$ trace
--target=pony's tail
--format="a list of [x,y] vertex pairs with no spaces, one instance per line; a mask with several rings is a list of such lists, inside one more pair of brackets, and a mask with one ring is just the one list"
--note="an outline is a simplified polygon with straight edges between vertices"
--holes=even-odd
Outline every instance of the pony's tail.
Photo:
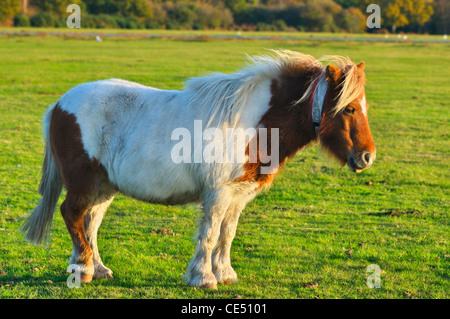
[[49,143],[49,127],[53,106],[49,108],[43,122],[44,126],[45,145],[44,160],[42,170],[42,176],[39,188],[39,192],[42,196],[37,207],[30,212],[26,220],[20,229],[25,235],[25,239],[29,242],[38,245],[42,243],[46,244],[48,240],[55,208],[62,190],[63,185],[58,165],[51,151]]

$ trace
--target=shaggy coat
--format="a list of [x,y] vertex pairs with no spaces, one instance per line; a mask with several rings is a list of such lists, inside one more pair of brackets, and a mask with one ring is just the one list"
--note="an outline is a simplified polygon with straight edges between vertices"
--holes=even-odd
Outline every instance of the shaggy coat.
[[[95,278],[112,278],[112,271],[103,265],[97,247],[97,232],[106,210],[117,192],[151,203],[168,204],[202,203],[204,214],[199,227],[196,252],[187,270],[186,282],[194,286],[216,288],[217,283],[235,283],[237,276],[230,263],[230,249],[241,211],[264,187],[268,187],[285,161],[316,139],[340,161],[356,172],[369,167],[375,158],[375,150],[367,119],[367,106],[364,90],[365,79],[363,62],[357,66],[348,59],[327,56],[328,66],[310,56],[288,51],[275,51],[273,55],[253,58],[247,67],[233,74],[216,74],[190,79],[182,91],[161,90],[122,80],[114,79],[82,84],[70,90],[48,109],[42,125],[46,147],[40,191],[42,200],[22,227],[30,242],[39,243],[46,240],[55,207],[63,186],[68,190],[60,209],[73,243],[73,251],[70,263],[77,264],[82,280],[88,282]],[[223,133],[241,135],[245,132],[245,161],[202,161],[202,156],[211,145],[232,148],[229,142],[214,138],[203,144],[194,136],[197,123],[202,123],[202,133],[211,128]],[[198,148],[189,154],[183,154],[184,161],[174,161],[173,154],[182,136],[173,133],[180,129],[191,134],[187,144]],[[319,111],[320,121],[315,130],[312,118],[312,103],[319,98],[321,102]],[[265,151],[257,142],[256,158],[251,160],[251,143],[263,140],[262,132],[267,133]],[[320,76],[327,80],[323,82],[322,90],[316,90]],[[264,173],[263,167],[274,166]]]

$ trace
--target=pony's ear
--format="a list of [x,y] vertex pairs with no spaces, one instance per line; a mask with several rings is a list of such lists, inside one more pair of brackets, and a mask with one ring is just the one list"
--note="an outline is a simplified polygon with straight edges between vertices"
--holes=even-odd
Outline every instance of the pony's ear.
[[363,71],[365,66],[365,62],[363,61],[364,62],[360,62],[357,66],[361,71]]
[[342,72],[341,71],[338,67],[331,64],[328,64],[326,68],[326,73],[327,81],[331,81],[335,83],[337,83],[340,77]]

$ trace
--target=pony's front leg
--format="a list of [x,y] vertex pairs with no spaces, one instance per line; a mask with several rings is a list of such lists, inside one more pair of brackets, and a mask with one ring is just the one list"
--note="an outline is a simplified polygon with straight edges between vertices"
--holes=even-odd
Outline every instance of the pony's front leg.
[[216,246],[214,249],[212,257],[212,267],[214,275],[219,283],[230,284],[237,282],[237,275],[231,265],[230,252],[232,242],[235,236],[240,214],[244,208],[244,205],[239,203],[232,203],[229,207],[225,215],[221,225],[220,236]]
[[221,224],[225,214],[230,204],[232,196],[231,191],[226,187],[212,190],[206,194],[203,204],[204,215],[201,221],[198,233],[197,245],[195,254],[188,268],[186,276],[186,281],[189,285],[199,287],[206,288],[217,289],[217,281],[212,271],[211,256],[213,250],[219,237]]

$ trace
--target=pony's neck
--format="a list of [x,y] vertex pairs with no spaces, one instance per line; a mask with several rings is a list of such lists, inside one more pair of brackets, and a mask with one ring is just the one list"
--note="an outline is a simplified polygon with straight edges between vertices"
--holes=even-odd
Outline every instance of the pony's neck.
[[[260,188],[271,184],[277,172],[282,169],[287,159],[291,158],[300,150],[312,142],[316,140],[317,136],[314,129],[309,107],[310,99],[304,99],[298,103],[310,86],[312,82],[322,71],[318,69],[300,74],[293,75],[288,73],[272,79],[271,84],[271,91],[270,108],[262,117],[259,124],[267,129],[267,133],[271,135],[271,129],[279,129],[279,140],[279,150],[278,170],[272,174],[261,174],[261,168],[262,164],[259,159],[256,163],[247,162],[244,166],[244,175],[237,180],[239,182],[257,182]],[[267,136],[268,150],[272,150],[271,137]]]
[[272,80],[271,89],[272,97],[270,103],[270,108],[264,115],[261,120],[261,124],[268,129],[275,128],[279,128],[279,146],[280,164],[284,163],[288,158],[292,157],[300,150],[312,142],[317,138],[313,125],[310,112],[310,99],[306,99],[300,103],[296,103],[303,95],[311,84],[312,81],[320,71],[313,73],[308,73],[301,75],[283,75],[278,78]]

